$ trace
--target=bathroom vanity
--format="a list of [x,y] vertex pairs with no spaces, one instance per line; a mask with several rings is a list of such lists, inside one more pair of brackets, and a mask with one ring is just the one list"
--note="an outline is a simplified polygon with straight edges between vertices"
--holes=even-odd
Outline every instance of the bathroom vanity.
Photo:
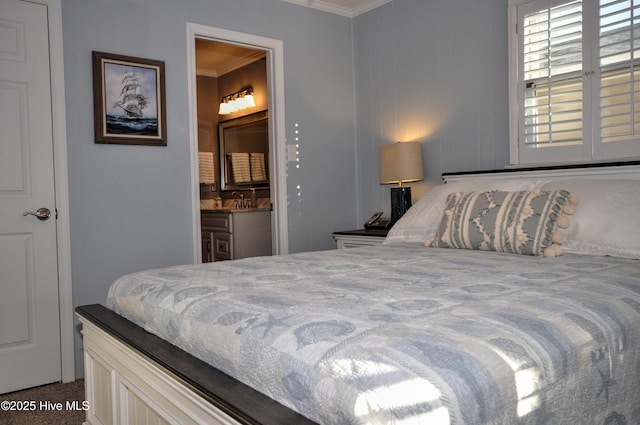
[[[271,216],[269,169],[269,146],[268,111],[258,112],[218,123],[219,134],[218,143],[213,152],[203,152],[214,158],[208,168],[212,177],[204,178],[200,174],[201,190],[201,221],[202,261],[207,262],[238,259],[249,257],[272,255]],[[206,183],[214,180],[215,186]]]
[[202,261],[207,262],[238,259],[249,257],[272,255],[271,222],[271,210],[267,208],[253,208],[249,209],[201,209]]

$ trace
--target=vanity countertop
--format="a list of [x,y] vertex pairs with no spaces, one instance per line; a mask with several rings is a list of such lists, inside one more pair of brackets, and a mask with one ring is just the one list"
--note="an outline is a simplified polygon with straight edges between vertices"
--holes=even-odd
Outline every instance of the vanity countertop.
[[225,207],[221,208],[215,208],[215,200],[212,199],[208,200],[200,200],[200,211],[214,212],[237,213],[249,212],[262,211],[269,211],[272,209],[268,207],[248,208],[229,208]]

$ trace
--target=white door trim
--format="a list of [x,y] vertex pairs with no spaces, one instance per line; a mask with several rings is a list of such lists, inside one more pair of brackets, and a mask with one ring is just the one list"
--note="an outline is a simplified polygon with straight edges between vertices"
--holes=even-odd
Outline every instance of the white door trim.
[[28,0],[32,3],[38,3],[46,6],[48,11],[51,87],[55,188],[55,200],[57,215],[56,225],[58,260],[58,274],[60,317],[61,377],[63,382],[75,381],[74,337],[74,323],[72,293],[70,234],[68,186],[68,174],[65,100],[62,19],[61,0]]
[[273,203],[272,230],[273,254],[285,254],[289,253],[288,236],[286,162],[286,147],[284,101],[284,72],[283,41],[279,40],[187,22],[187,51],[189,106],[190,150],[193,229],[193,237],[194,263],[201,263],[200,208],[199,202],[198,149],[198,131],[196,85],[195,44],[196,38],[207,39],[242,45],[267,51],[267,66],[269,93],[270,139],[270,154],[272,162],[271,189]]

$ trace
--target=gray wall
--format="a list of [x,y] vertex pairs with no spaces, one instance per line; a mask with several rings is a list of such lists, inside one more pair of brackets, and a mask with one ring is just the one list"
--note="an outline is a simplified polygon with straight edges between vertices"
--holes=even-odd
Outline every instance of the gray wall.
[[[287,143],[292,143],[294,126],[299,124],[300,168],[288,170],[290,252],[333,248],[332,231],[354,227],[356,223],[354,123],[355,119],[353,69],[350,19],[275,0],[62,0],[63,23],[73,290],[74,305],[104,302],[109,284],[123,274],[145,269],[193,262],[192,248],[187,76],[186,22],[190,22],[284,40],[285,90]],[[91,50],[164,60],[166,69],[167,147],[99,145],[94,143]],[[77,375],[82,376],[81,340],[78,333],[76,340]]]
[[[295,130],[299,130],[300,168],[288,168],[289,242],[291,252],[332,248],[331,231],[356,228],[375,210],[389,210],[389,187],[378,185],[378,147],[401,139],[422,141],[426,183],[414,186],[414,199],[427,185],[438,183],[441,172],[502,167],[508,163],[507,64],[507,0],[395,0],[353,20],[276,0],[63,0],[63,21],[65,60],[73,290],[74,304],[103,303],[109,283],[123,274],[144,269],[193,262],[192,251],[186,48],[186,22],[191,22],[279,39],[284,41],[287,144],[294,143]],[[93,141],[91,50],[165,60],[166,78],[168,147],[148,147],[95,145]],[[78,375],[82,364],[79,335],[76,342]]]
[[354,19],[354,46],[356,77],[357,145],[356,155],[360,217],[362,221],[376,210],[390,211],[389,186],[378,185],[378,149],[380,145],[397,141],[420,141],[423,146],[424,184],[411,184],[414,198],[425,191],[424,186],[440,183],[440,175],[444,172],[501,168],[508,164],[508,91],[507,0],[396,0]]

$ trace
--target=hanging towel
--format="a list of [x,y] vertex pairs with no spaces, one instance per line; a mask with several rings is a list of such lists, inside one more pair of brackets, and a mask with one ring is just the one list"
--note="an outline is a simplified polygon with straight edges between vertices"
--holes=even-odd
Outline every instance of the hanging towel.
[[251,175],[249,157],[249,153],[236,152],[230,154],[231,158],[233,177],[235,183],[246,183],[251,182]]
[[205,184],[215,184],[215,171],[213,157],[213,152],[198,152],[199,166],[199,179],[200,183]]
[[251,180],[255,182],[263,182],[267,180],[266,173],[265,160],[264,153],[250,153],[251,167]]

